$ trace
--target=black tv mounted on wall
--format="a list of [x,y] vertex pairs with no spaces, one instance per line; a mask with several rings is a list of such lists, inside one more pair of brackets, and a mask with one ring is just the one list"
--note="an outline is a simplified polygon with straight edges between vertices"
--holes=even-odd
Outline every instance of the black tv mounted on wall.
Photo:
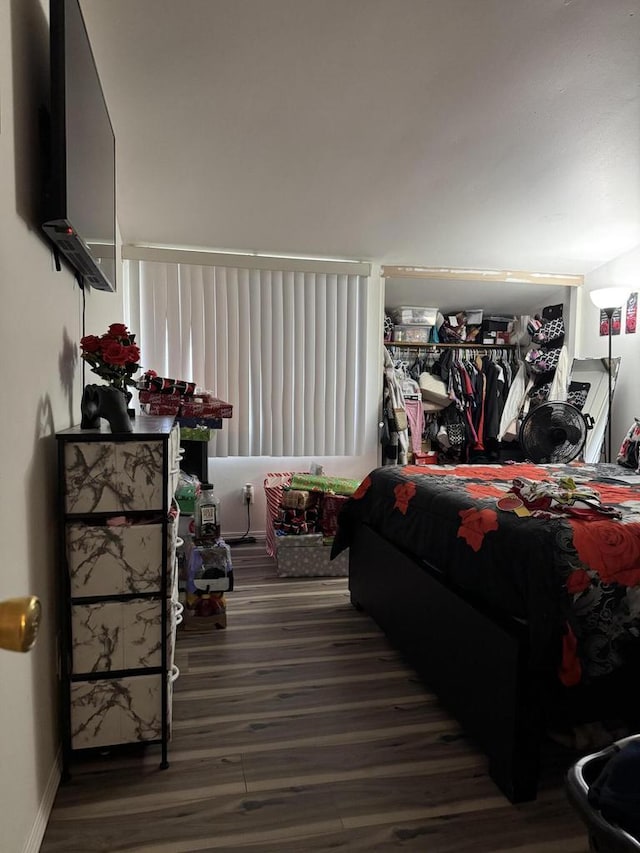
[[109,291],[116,290],[115,138],[81,9],[78,0],[50,0],[51,101],[49,115],[45,191],[45,220],[42,227],[56,249],[63,255],[83,285]]

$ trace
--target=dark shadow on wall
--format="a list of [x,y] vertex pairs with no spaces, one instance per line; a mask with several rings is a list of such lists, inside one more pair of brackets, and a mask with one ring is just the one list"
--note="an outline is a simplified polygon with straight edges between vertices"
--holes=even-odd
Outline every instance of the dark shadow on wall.
[[65,326],[63,330],[63,339],[62,348],[59,354],[59,370],[61,385],[68,403],[69,411],[69,424],[79,423],[80,419],[80,413],[79,408],[77,415],[74,411],[74,406],[73,393],[76,368],[79,358],[77,347],[71,339]]
[[16,212],[25,222],[31,231],[36,231],[44,242],[45,238],[40,226],[43,219],[44,174],[46,161],[42,128],[44,109],[48,112],[50,83],[49,62],[49,23],[39,0],[11,0],[11,22],[14,120],[14,143]]

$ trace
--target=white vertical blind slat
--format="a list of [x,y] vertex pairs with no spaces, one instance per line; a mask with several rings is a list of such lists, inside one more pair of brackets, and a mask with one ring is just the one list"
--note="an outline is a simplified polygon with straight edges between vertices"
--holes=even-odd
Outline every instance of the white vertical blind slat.
[[292,456],[305,456],[305,401],[308,391],[305,372],[306,340],[305,317],[305,277],[303,273],[294,273],[293,289],[294,309],[294,315],[292,321],[295,332],[292,350],[293,354],[292,372],[293,376],[292,386],[294,390],[293,399],[293,447]]
[[337,288],[338,284],[336,275],[326,275],[326,295],[325,299],[326,317],[326,347],[325,362],[326,368],[325,381],[324,430],[327,453],[335,453],[335,435],[334,430],[336,414],[336,399],[337,363],[336,359],[338,311]]
[[315,391],[316,375],[315,371],[316,351],[316,330],[315,313],[316,285],[315,276],[309,273],[304,275],[304,292],[303,296],[304,324],[304,330],[305,334],[303,363],[304,363],[304,433],[303,448],[313,448],[313,452],[318,452],[316,440],[315,419]]
[[271,404],[272,400],[273,382],[272,350],[273,344],[273,321],[271,291],[271,271],[264,271],[261,275],[261,322],[262,326],[261,349],[263,384],[263,395],[261,401],[262,446],[264,455],[272,455],[272,439],[273,425]]
[[347,337],[346,357],[348,362],[354,369],[347,371],[345,379],[345,391],[344,395],[345,405],[345,444],[344,453],[349,454],[355,453],[355,444],[358,431],[357,416],[357,386],[356,375],[358,368],[358,361],[360,350],[359,332],[358,299],[358,277],[350,276],[348,282],[347,311],[349,333]]
[[256,413],[261,413],[261,404],[263,392],[262,345],[261,301],[261,289],[260,272],[256,270],[249,270],[249,325],[251,338],[250,347],[250,397],[251,415],[250,422],[251,436],[250,455],[260,455],[262,446],[262,420],[261,416],[256,417]]
[[285,272],[283,276],[283,338],[282,342],[283,362],[282,403],[282,454],[286,456],[294,456],[294,437],[295,431],[294,402],[297,391],[295,372],[296,349],[295,305],[294,272]]
[[326,363],[327,345],[327,306],[326,302],[327,284],[327,274],[316,275],[315,310],[316,344],[314,366],[314,402],[315,440],[316,452],[321,455],[328,455],[326,447],[326,437],[324,413],[326,402],[326,383],[327,367]]
[[170,359],[172,372],[167,375],[178,378],[185,376],[185,365],[183,364],[182,353],[180,306],[179,275],[179,267],[175,265],[167,265],[166,290],[166,317],[165,321],[167,342],[167,355]]
[[334,453],[342,456],[345,452],[345,433],[346,429],[345,412],[346,375],[354,366],[347,361],[347,343],[348,327],[347,323],[348,297],[348,277],[340,274],[337,278],[337,301],[336,308],[337,312],[336,327],[335,356],[337,367],[335,385],[336,390],[335,397],[334,435],[335,439]]
[[237,270],[238,320],[238,351],[237,396],[236,423],[233,428],[237,438],[237,455],[244,456],[250,455],[251,388],[250,390],[251,372],[250,347],[251,337],[250,314],[250,292],[249,271],[245,269]]
[[283,456],[283,384],[284,366],[283,351],[284,333],[283,310],[283,281],[282,272],[274,271],[271,275],[272,333],[271,359],[272,363],[271,417],[272,421],[271,448],[272,456]]

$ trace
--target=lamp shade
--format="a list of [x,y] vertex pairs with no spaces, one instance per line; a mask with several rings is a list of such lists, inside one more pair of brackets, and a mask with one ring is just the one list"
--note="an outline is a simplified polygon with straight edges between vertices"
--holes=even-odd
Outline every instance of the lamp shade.
[[589,296],[592,302],[597,308],[602,309],[612,308],[613,309],[621,307],[625,304],[629,295],[629,290],[622,288],[618,288],[612,287],[593,290],[589,292]]

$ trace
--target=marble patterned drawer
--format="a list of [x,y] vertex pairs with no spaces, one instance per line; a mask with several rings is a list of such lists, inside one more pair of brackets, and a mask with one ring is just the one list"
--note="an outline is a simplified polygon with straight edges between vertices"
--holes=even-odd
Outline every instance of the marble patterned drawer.
[[71,522],[66,525],[67,555],[71,597],[83,597],[159,591],[161,587],[163,536],[162,524],[137,524],[126,526],[93,526],[79,522]]
[[169,441],[168,458],[169,462],[168,469],[168,501],[170,505],[174,500],[174,496],[179,484],[180,466],[180,462],[183,455],[183,451],[180,445],[180,434],[179,425],[176,424],[171,431],[169,437]]
[[71,745],[73,749],[80,749],[161,739],[162,733],[162,675],[156,674],[116,679],[104,679],[88,682],[75,682],[71,684],[70,701]]
[[72,669],[75,674],[82,674],[161,666],[161,601],[157,599],[135,599],[127,601],[105,601],[88,604],[76,604],[72,606],[71,618],[72,624]]
[[[160,510],[163,506],[163,467],[164,441],[88,442],[71,442],[65,442],[64,453],[65,479],[65,512],[79,514],[87,513],[144,510]],[[169,467],[174,468],[177,463],[172,462]]]

